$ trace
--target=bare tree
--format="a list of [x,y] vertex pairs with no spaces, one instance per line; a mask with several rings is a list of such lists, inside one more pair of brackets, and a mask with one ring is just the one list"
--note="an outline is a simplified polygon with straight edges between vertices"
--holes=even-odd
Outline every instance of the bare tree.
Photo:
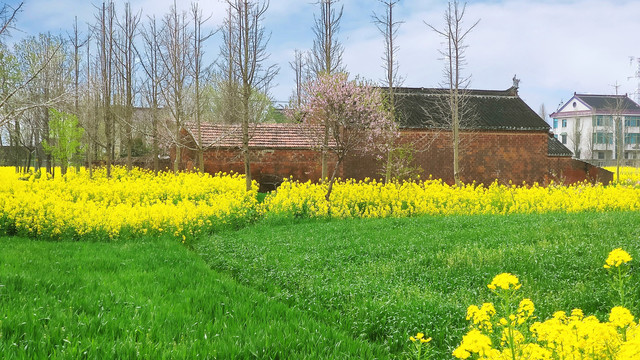
[[146,99],[151,111],[152,135],[151,133],[152,141],[153,171],[157,174],[159,167],[159,128],[158,130],[160,99],[160,86],[162,81],[159,40],[160,33],[155,16],[149,18],[145,27],[143,24],[141,35],[143,40],[142,51],[136,50],[141,60],[141,65],[146,75],[145,86]]
[[[28,116],[22,120],[31,122],[30,128],[35,132],[35,147],[37,166],[45,165],[48,172],[52,173],[52,160],[50,155],[42,153],[41,148],[36,145],[44,140],[49,141],[49,107],[63,105],[69,93],[68,86],[70,82],[70,66],[71,56],[66,50],[63,38],[49,34],[42,34],[24,39],[16,46],[17,56],[22,67],[22,74],[28,77],[33,77],[33,81],[26,83],[16,99],[21,103],[16,106],[21,109],[18,113],[28,112]],[[46,64],[42,65],[43,59],[47,59]]]
[[621,161],[624,155],[625,139],[625,133],[622,120],[623,114],[626,109],[625,99],[627,95],[617,95],[618,91],[616,86],[616,93],[615,100],[608,105],[612,114],[612,122],[614,134],[613,134],[615,146],[616,172],[616,181],[620,183],[620,171]]
[[116,15],[113,1],[107,3],[103,3],[97,15],[97,24],[95,28],[98,48],[98,61],[101,103],[101,113],[104,125],[104,129],[105,141],[103,145],[106,153],[106,171],[107,177],[111,177],[111,167],[114,161],[115,145],[115,118],[113,110],[113,94],[115,77],[113,68],[115,60],[115,43],[114,28]]
[[[19,73],[19,70],[6,68],[7,65],[16,64],[10,61],[8,64],[3,64],[5,69],[13,73],[11,77],[10,81],[5,81],[9,78],[4,77],[0,102],[0,127],[19,117],[26,111],[36,108],[43,108],[58,100],[49,98],[47,103],[35,103],[33,98],[28,102],[10,104],[19,93],[25,91],[28,85],[34,81],[49,67],[54,58],[59,57],[60,53],[64,46],[63,42],[59,42],[55,48],[50,48],[45,52],[41,53],[30,65],[30,71],[27,73]],[[11,35],[11,30],[14,29],[14,23],[17,15],[22,9],[23,4],[21,1],[18,5],[14,6],[4,3],[0,8],[0,43],[8,54],[8,50],[4,44],[3,40]]]
[[116,22],[120,33],[119,40],[116,44],[118,52],[117,60],[117,71],[119,75],[124,94],[124,115],[122,119],[123,127],[126,138],[126,162],[128,172],[132,169],[133,126],[134,95],[136,63],[135,42],[138,31],[137,30],[140,20],[140,14],[133,14],[129,1],[125,5],[124,13],[122,19]]
[[217,109],[216,113],[220,122],[232,124],[238,124],[241,122],[239,101],[240,93],[240,86],[238,76],[236,69],[236,53],[233,49],[237,42],[236,38],[237,34],[234,30],[235,24],[231,6],[227,8],[227,15],[222,25],[219,30],[222,32],[223,41],[220,47],[220,58],[218,62],[218,70],[215,82],[216,90],[214,105]]
[[74,82],[74,112],[77,117],[79,114],[79,90],[80,68],[80,49],[88,43],[89,37],[83,40],[79,39],[79,33],[77,19],[77,15],[74,20],[73,34],[69,36],[69,40],[73,48]]
[[469,84],[470,78],[463,75],[462,72],[466,63],[465,51],[467,47],[465,41],[468,35],[478,24],[479,20],[469,27],[465,29],[463,23],[466,7],[466,3],[460,7],[459,0],[450,0],[444,16],[445,22],[445,26],[443,30],[438,29],[431,25],[427,24],[432,30],[445,39],[445,49],[440,51],[446,62],[446,66],[444,71],[446,84],[449,90],[448,102],[451,120],[453,144],[453,172],[455,183],[461,185],[460,174],[460,124],[461,116],[463,112],[464,97],[464,91]]
[[194,82],[194,105],[195,107],[194,114],[197,130],[196,152],[197,156],[197,163],[198,171],[204,171],[204,150],[202,144],[201,121],[202,107],[202,98],[201,80],[204,71],[202,62],[204,49],[202,44],[214,34],[211,32],[204,34],[202,32],[202,27],[210,18],[203,18],[202,11],[196,3],[192,3],[191,12],[193,23],[193,58],[191,71]]
[[[395,99],[394,88],[401,85],[402,80],[398,74],[398,63],[396,57],[398,49],[396,42],[397,34],[399,27],[403,22],[394,20],[394,8],[399,2],[399,0],[379,0],[384,6],[385,10],[383,15],[379,15],[374,13],[373,18],[374,23],[382,35],[384,40],[383,68],[385,72],[384,84],[387,88],[387,94],[388,104],[391,116],[395,121]],[[392,172],[393,152],[390,146],[387,156],[385,168],[385,182],[391,181]]]
[[547,115],[548,115],[544,104],[545,103],[541,104],[538,115],[544,120],[547,121]]
[[[343,5],[337,13],[335,7],[339,0],[320,0],[316,3],[320,6],[320,15],[315,17],[313,30],[315,37],[310,59],[310,63],[312,70],[316,77],[322,74],[328,75],[343,72],[342,61],[342,57],[344,49],[337,39],[337,34],[339,31],[340,23],[343,13]],[[328,165],[329,143],[330,135],[328,127],[325,131],[323,146],[321,152],[322,179],[324,182],[328,175]]]
[[320,74],[332,74],[344,71],[342,64],[342,57],[344,49],[337,39],[337,34],[339,31],[340,23],[343,13],[343,5],[337,12],[335,7],[339,0],[320,0],[316,3],[320,6],[320,15],[315,17],[313,30],[315,37],[313,44],[311,60],[311,67],[316,76]]
[[261,24],[270,2],[261,0],[227,0],[231,13],[233,37],[236,40],[231,49],[234,61],[234,70],[238,79],[241,83],[240,101],[242,110],[242,151],[244,159],[246,183],[247,192],[251,190],[252,179],[250,171],[249,134],[249,124],[251,116],[251,103],[252,93],[257,92],[267,93],[272,79],[276,75],[278,70],[275,65],[264,67],[269,56],[266,49],[269,38],[266,34]]
[[579,118],[574,118],[574,127],[571,141],[573,145],[573,153],[575,158],[580,159],[581,155],[581,144],[583,136],[583,125]]
[[190,23],[186,12],[178,12],[175,0],[170,11],[163,19],[163,36],[160,40],[160,50],[159,54],[162,61],[164,71],[163,84],[161,88],[161,92],[172,115],[175,125],[173,141],[175,145],[175,154],[174,171],[180,171],[182,145],[180,138],[180,131],[186,116],[185,104],[186,98],[186,90],[189,86],[191,79],[189,71],[189,64],[193,61],[192,54],[190,50],[193,34],[189,29]]
[[305,82],[309,79],[308,73],[308,69],[307,54],[299,49],[294,49],[294,60],[288,63],[294,72],[295,82],[295,88],[292,95],[290,99],[290,106],[295,107],[300,107],[303,94],[303,86]]

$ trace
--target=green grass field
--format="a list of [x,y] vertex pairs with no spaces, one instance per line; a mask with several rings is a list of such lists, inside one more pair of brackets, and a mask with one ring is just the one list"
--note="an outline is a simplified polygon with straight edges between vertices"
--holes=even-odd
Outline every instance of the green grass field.
[[[498,273],[513,272],[523,284],[522,294],[532,299],[537,306],[536,315],[541,319],[548,318],[554,311],[581,308],[588,314],[597,314],[602,320],[611,308],[612,294],[609,290],[608,273],[601,267],[612,248],[622,247],[637,257],[640,253],[640,213],[578,214],[430,217],[398,219],[353,220],[274,225],[260,224],[239,231],[219,234],[200,244],[196,249],[212,268],[228,273],[236,280],[294,308],[308,309],[317,319],[349,333],[352,337],[383,345],[392,356],[400,356],[408,346],[408,337],[421,330],[432,337],[437,359],[448,358],[466,330],[466,307],[495,300],[486,286]],[[640,307],[636,303],[632,310],[637,314]],[[639,281],[637,274],[631,283]]]
[[108,359],[212,358],[227,359],[267,359],[384,358],[390,355],[379,345],[352,338],[341,330],[317,320],[305,311],[289,307],[265,294],[238,283],[229,277],[211,270],[199,257],[182,245],[165,241],[148,241],[132,243],[46,242],[4,237],[0,239],[0,353],[3,359],[23,358]]
[[[448,358],[466,330],[466,306],[494,300],[486,286],[497,273],[512,272],[523,282],[522,294],[535,302],[537,318],[544,319],[557,310],[570,310],[576,307],[604,318],[613,297],[608,287],[608,276],[602,266],[609,251],[621,246],[634,256],[632,284],[639,281],[637,261],[640,256],[640,213],[586,213],[533,215],[429,217],[396,219],[311,221],[268,223],[263,221],[240,230],[224,232],[198,241],[191,248],[165,240],[150,239],[117,243],[75,242],[47,242],[8,237],[0,238],[0,353],[5,358],[159,358],[288,359],[405,358],[410,343],[407,337],[421,331],[432,337],[436,360]],[[631,310],[637,315],[640,307],[637,301]]]

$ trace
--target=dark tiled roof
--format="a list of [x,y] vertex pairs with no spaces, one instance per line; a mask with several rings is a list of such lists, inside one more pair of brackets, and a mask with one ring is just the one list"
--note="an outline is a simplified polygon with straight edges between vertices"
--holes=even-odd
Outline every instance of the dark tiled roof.
[[[522,99],[518,97],[516,89],[512,88],[504,91],[484,90],[465,90],[463,97],[470,114],[467,121],[461,119],[461,127],[469,129],[488,130],[513,130],[546,131],[551,127],[535,113]],[[408,128],[449,128],[446,113],[447,101],[448,89],[402,88],[397,88],[395,93],[398,118],[401,127]]]
[[[289,149],[307,149],[315,147],[317,143],[316,139],[313,135],[318,133],[316,128],[310,130],[308,126],[303,126],[299,124],[250,124],[249,129],[249,148],[256,148]],[[202,146],[205,148],[213,148],[217,147],[226,148],[234,148],[241,147],[242,143],[242,130],[240,125],[228,125],[205,123],[201,123]],[[196,124],[192,122],[187,122],[184,127],[197,142],[197,128]]]
[[611,111],[619,107],[623,111],[640,111],[640,106],[632,100],[626,95],[602,95],[580,94],[575,94],[576,97],[595,110]]
[[572,151],[570,150],[557,139],[553,136],[549,136],[548,141],[548,156],[561,157],[572,157],[573,155]]

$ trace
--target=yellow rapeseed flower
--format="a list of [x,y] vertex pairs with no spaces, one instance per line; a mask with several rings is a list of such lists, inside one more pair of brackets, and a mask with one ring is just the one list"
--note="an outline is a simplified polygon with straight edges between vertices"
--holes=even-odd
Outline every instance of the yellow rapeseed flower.
[[634,317],[629,310],[624,307],[617,306],[612,308],[609,317],[609,322],[616,327],[623,328],[633,323]]
[[608,256],[605,262],[604,268],[608,269],[614,267],[618,267],[623,264],[630,262],[633,258],[628,253],[620,248],[618,248],[611,251]]
[[509,290],[511,289],[516,290],[520,288],[521,286],[518,279],[515,275],[508,273],[501,273],[503,274],[496,275],[492,281],[488,286],[488,288],[494,290],[498,289]]

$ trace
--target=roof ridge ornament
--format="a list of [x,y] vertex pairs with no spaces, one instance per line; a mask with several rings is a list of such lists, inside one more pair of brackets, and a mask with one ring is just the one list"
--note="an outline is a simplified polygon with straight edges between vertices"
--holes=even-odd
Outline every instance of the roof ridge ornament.
[[519,87],[520,79],[517,78],[517,75],[514,75],[513,80],[512,78],[513,82],[513,88],[518,89]]
[[519,87],[520,79],[517,78],[517,75],[513,75],[515,76],[512,78],[513,83],[512,87],[508,89],[509,95],[518,97],[518,91]]

